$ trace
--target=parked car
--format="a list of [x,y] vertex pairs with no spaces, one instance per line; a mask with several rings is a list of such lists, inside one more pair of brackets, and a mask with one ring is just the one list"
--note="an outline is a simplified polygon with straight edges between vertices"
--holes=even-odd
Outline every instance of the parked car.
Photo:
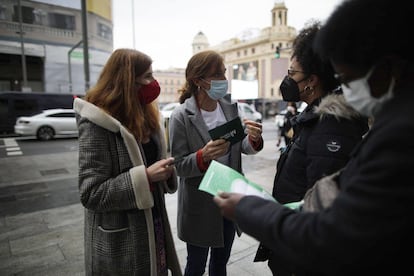
[[240,102],[238,102],[238,110],[241,120],[246,119],[251,120],[257,122],[262,122],[262,114],[254,109],[255,108],[246,103]]
[[173,102],[163,105],[160,110],[164,118],[165,119],[169,119],[171,114],[176,107],[180,105],[180,103],[176,102]]
[[43,111],[39,114],[34,115],[30,116],[19,117],[16,121],[14,128],[15,133],[22,136],[36,136],[40,140],[49,140],[54,138],[58,136],[78,136],[78,131],[76,122],[75,113],[73,109],[49,109]]

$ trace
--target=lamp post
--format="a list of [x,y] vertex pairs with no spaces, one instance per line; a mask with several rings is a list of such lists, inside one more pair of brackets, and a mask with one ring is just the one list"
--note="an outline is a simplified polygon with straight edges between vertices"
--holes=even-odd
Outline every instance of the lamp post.
[[76,49],[83,41],[81,40],[68,51],[68,66],[69,82],[69,92],[72,92],[73,88],[72,81],[71,62],[71,54],[75,48]]
[[24,41],[23,34],[24,36],[22,22],[22,17],[21,0],[18,0],[18,12],[19,22],[19,26],[20,32],[19,30],[21,45],[21,51],[22,67],[23,85],[21,88],[22,92],[26,92],[31,91],[30,87],[28,87],[27,80],[27,74],[26,61],[24,47]]
[[88,42],[87,19],[86,0],[81,0],[82,12],[82,34],[83,40],[82,38],[83,44],[83,55],[84,65],[85,85],[85,91],[89,90],[90,83],[89,66]]

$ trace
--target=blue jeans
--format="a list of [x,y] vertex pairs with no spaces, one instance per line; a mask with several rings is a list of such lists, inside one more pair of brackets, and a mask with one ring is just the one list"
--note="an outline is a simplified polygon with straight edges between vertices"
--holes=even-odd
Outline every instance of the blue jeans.
[[226,269],[227,263],[230,257],[231,250],[235,235],[235,230],[233,222],[223,218],[223,224],[224,246],[219,248],[201,247],[197,246],[187,243],[187,263],[185,269],[185,276],[202,276],[205,271],[206,264],[209,251],[210,249],[209,276],[224,276],[227,274]]

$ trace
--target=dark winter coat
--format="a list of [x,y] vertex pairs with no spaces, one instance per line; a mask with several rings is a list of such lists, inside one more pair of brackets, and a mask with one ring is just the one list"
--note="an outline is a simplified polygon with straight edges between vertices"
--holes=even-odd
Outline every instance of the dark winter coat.
[[368,130],[368,121],[360,116],[350,107],[346,103],[343,95],[333,94],[329,94],[321,100],[317,100],[310,104],[303,112],[291,119],[295,134],[292,141],[281,155],[278,162],[276,175],[274,180],[273,195],[277,201],[284,204],[290,202],[300,201],[306,192],[319,178],[332,173],[343,167],[350,158],[350,153],[357,144],[361,141],[363,136]]
[[279,204],[252,196],[245,196],[236,207],[235,220],[242,231],[259,240],[272,250],[272,264],[276,267],[284,267],[298,275],[404,275],[412,271],[412,263],[414,243],[414,186],[413,181],[414,155],[414,94],[412,87],[395,91],[396,96],[386,103],[375,119],[371,129],[360,145],[355,148],[351,158],[338,178],[340,192],[330,207],[318,212],[299,212],[285,207]]

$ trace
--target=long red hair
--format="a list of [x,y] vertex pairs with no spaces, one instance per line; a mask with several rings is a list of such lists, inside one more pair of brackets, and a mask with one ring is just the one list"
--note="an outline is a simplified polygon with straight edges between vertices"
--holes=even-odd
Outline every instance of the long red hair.
[[145,73],[152,64],[152,59],[147,55],[139,51],[132,49],[117,49],[112,54],[106,63],[101,73],[95,86],[86,93],[85,100],[101,108],[118,120],[131,131],[137,140],[141,141],[146,138],[154,131],[159,129],[159,111],[156,101],[147,105],[140,103],[135,82],[136,78]]

